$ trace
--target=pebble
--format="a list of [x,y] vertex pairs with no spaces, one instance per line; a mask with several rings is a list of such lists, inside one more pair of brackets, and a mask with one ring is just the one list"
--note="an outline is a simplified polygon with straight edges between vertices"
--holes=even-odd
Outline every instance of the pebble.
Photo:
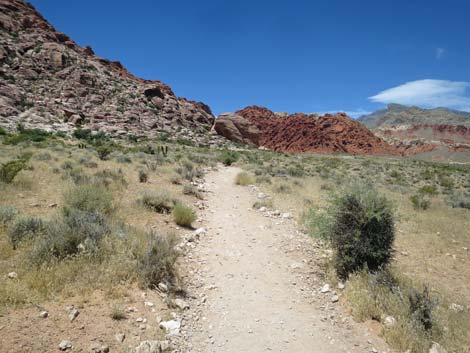
[[42,311],[39,313],[39,317],[42,318],[47,318],[49,314],[48,313],[47,311]]
[[68,340],[62,340],[59,345],[59,349],[63,351],[67,350],[68,349],[72,348],[72,343]]
[[320,292],[322,293],[326,293],[330,292],[330,286],[329,284],[325,284],[321,289]]
[[8,278],[12,279],[16,279],[18,276],[16,272],[11,272],[7,274]]
[[116,341],[120,343],[122,343],[125,339],[126,335],[125,337],[125,334],[121,333],[117,333],[115,336]]

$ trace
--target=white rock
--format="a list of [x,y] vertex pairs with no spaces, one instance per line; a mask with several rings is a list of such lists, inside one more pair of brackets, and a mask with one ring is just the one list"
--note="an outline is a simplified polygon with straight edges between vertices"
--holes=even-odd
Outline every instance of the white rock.
[[339,296],[337,295],[333,295],[331,299],[331,302],[334,303],[338,302],[339,300]]
[[447,351],[441,346],[438,343],[434,342],[433,342],[432,346],[429,351],[429,353],[447,353]]
[[122,343],[123,342],[125,338],[125,334],[121,333],[117,333],[115,336],[116,341],[120,343]]
[[330,292],[330,286],[329,284],[325,284],[321,289],[320,292],[322,293],[326,293]]
[[76,309],[74,308],[69,311],[69,315],[68,316],[70,321],[73,322],[79,314],[80,312]]
[[145,300],[144,305],[150,307],[154,307],[155,304],[152,302],[146,301]]
[[287,219],[293,218],[292,217],[290,213],[283,213],[282,216],[282,218]]
[[39,317],[42,318],[47,318],[48,316],[48,312],[46,311],[42,311],[39,313]]
[[189,304],[183,300],[179,298],[178,298],[173,301],[174,305],[180,309],[181,310],[189,309]]
[[[168,350],[168,345],[167,341],[153,341],[147,340],[149,341],[142,341],[139,345],[139,346],[133,349],[131,353],[157,353],[164,352],[167,348]],[[167,342],[163,345],[162,342]]]
[[258,198],[259,199],[264,199],[268,196],[267,195],[261,192],[260,193],[259,192],[257,196]]
[[59,349],[63,351],[68,350],[66,349],[72,348],[72,343],[68,340],[62,340],[59,345]]
[[387,316],[384,320],[384,325],[387,327],[392,327],[396,325],[396,319],[392,316]]
[[205,235],[207,231],[205,228],[199,228],[195,230],[194,233],[197,236]]
[[345,288],[345,284],[341,282],[339,282],[337,286],[338,289],[343,290]]
[[181,325],[180,321],[176,320],[170,320],[168,321],[164,321],[160,322],[159,327],[166,330],[169,335],[178,335],[180,330]]
[[259,208],[259,211],[262,212],[266,212],[267,210],[267,208],[263,206],[264,207]]
[[158,286],[158,287],[162,292],[166,292],[168,291],[168,287],[167,285],[163,283],[159,283]]
[[449,307],[449,309],[454,311],[455,312],[460,312],[464,311],[464,307],[461,305],[454,303],[452,303]]
[[11,272],[7,274],[8,278],[12,279],[16,279],[18,276],[16,272]]

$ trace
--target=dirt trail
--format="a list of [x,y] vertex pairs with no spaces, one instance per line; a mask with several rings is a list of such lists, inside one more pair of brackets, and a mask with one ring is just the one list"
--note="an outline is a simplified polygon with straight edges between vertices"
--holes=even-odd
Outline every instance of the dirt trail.
[[207,231],[189,257],[193,281],[189,288],[189,293],[193,298],[191,311],[186,315],[185,332],[188,352],[258,353],[263,352],[361,352],[388,351],[384,343],[368,331],[365,326],[355,324],[349,316],[342,313],[341,304],[332,302],[335,287],[328,293],[320,293],[320,289],[325,283],[314,257],[321,255],[309,238],[296,230],[295,222],[286,215],[274,216],[252,209],[252,205],[257,198],[258,191],[253,188],[234,185],[234,179],[239,169],[231,167],[210,173],[207,178],[208,195],[207,200],[208,209],[205,216]]

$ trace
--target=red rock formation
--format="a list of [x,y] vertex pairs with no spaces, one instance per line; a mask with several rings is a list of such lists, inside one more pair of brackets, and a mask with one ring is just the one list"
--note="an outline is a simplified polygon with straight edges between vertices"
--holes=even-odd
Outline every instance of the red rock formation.
[[[241,124],[237,125],[239,133],[253,145],[259,146],[278,151],[289,153],[303,153],[308,152],[325,153],[371,154],[398,154],[396,150],[374,134],[357,121],[350,119],[345,113],[339,113],[335,115],[327,114],[323,116],[311,115],[300,113],[289,115],[277,114],[264,107],[253,106],[237,111],[234,116],[240,116],[252,123],[260,132],[259,141],[250,141],[248,132],[240,129]],[[216,121],[216,131],[228,138],[235,139],[220,128],[218,130]]]

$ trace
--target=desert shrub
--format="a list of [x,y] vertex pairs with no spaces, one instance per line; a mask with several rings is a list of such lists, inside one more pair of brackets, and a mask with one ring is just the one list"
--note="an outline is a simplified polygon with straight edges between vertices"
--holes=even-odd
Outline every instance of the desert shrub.
[[224,150],[219,154],[218,159],[218,160],[222,162],[224,165],[229,166],[236,162],[237,162],[240,157],[240,156],[239,152],[228,150]]
[[263,175],[261,176],[257,176],[255,180],[256,183],[259,184],[264,184],[262,183],[271,184],[272,182],[271,177],[267,175]]
[[7,134],[6,130],[2,127],[0,127],[0,136],[4,136],[7,135]]
[[26,164],[24,160],[16,159],[18,160],[13,160],[0,165],[0,182],[7,183],[7,184],[12,183],[17,174],[22,170],[26,168]]
[[41,142],[46,141],[50,136],[51,138],[51,133],[38,129],[25,129],[22,127],[18,128],[18,133],[6,136],[3,142],[5,144],[12,145],[16,145],[25,142]]
[[42,161],[50,161],[52,158],[51,154],[47,152],[43,152],[45,153],[42,153],[36,156],[36,159]]
[[414,209],[419,210],[424,210],[428,209],[430,205],[430,201],[425,195],[421,194],[415,194],[410,197],[410,200],[412,204]]
[[128,163],[132,163],[132,159],[128,156],[124,154],[118,154],[120,155],[116,156],[116,161],[119,163],[124,163],[122,164]]
[[241,172],[237,174],[235,178],[235,184],[244,186],[249,185],[254,183],[254,180],[252,176],[246,172]]
[[180,203],[176,203],[174,207],[173,206],[172,215],[174,220],[176,224],[185,227],[190,227],[191,225],[197,218],[196,214],[193,209]]
[[40,234],[44,229],[44,224],[42,220],[38,218],[32,217],[25,217],[17,220],[9,227],[8,232],[8,236],[13,248],[16,249],[21,242],[25,240],[32,239]]
[[426,185],[422,187],[418,190],[419,193],[424,194],[433,195],[437,195],[438,193],[437,188],[433,185]]
[[451,177],[448,177],[444,176],[440,178],[439,182],[442,187],[449,190],[453,188],[454,186],[454,182]]
[[259,209],[263,207],[270,208],[274,207],[273,206],[273,203],[271,199],[267,199],[263,200],[259,200],[254,203],[252,207],[255,209]]
[[146,183],[148,181],[148,177],[147,172],[146,174],[143,170],[139,170],[138,174],[139,182],[142,183]]
[[138,259],[137,271],[142,285],[151,288],[157,288],[159,283],[166,283],[170,288],[174,285],[177,278],[176,267],[175,265],[178,258],[179,254],[175,249],[176,242],[176,237],[173,235],[163,235],[151,234],[151,241],[147,252]]
[[0,228],[3,227],[7,226],[10,222],[14,220],[14,219],[18,214],[18,210],[14,207],[6,205],[7,206],[1,205],[0,206]]
[[204,175],[203,174],[202,170],[199,168],[195,168],[193,164],[187,161],[184,161],[181,167],[176,168],[175,171],[185,179],[188,181],[192,181],[196,178],[200,178]]
[[64,193],[63,201],[63,210],[65,213],[72,212],[75,210],[91,213],[110,214],[114,208],[113,201],[113,197],[110,191],[103,186],[91,184],[89,185],[78,185]]
[[74,168],[74,162],[70,160],[68,160],[64,161],[61,165],[61,169],[66,170],[70,170]]
[[359,270],[365,266],[372,271],[378,270],[389,262],[393,253],[392,247],[395,235],[393,210],[389,201],[383,196],[378,194],[372,187],[356,186],[345,190],[343,193],[331,196],[329,205],[324,213],[313,212],[307,216],[311,230],[330,242],[335,252],[334,261],[334,266],[339,277],[344,278],[355,271]]
[[279,183],[281,184],[276,185],[274,189],[275,192],[280,193],[287,193],[291,191],[291,187],[288,185],[284,183]]
[[107,160],[109,156],[113,151],[113,149],[111,146],[107,145],[101,145],[96,148],[97,153],[100,160]]
[[169,213],[173,208],[175,204],[175,201],[167,191],[163,190],[158,190],[156,191],[148,191],[144,192],[139,201],[144,207],[152,211],[160,213]]
[[183,181],[180,175],[178,174],[173,174],[170,178],[170,182],[175,185],[180,185],[184,182]]
[[363,321],[371,319],[381,321],[388,316],[392,316],[395,320],[395,325],[383,327],[383,335],[387,342],[398,351],[407,351],[419,353],[427,353],[432,341],[442,341],[442,336],[439,331],[439,323],[435,315],[437,300],[431,296],[427,288],[414,283],[396,271],[391,271],[387,269],[371,273],[365,270],[354,273],[350,278],[347,285],[345,295],[351,307],[353,316],[357,319]]
[[122,186],[127,186],[127,182],[121,170],[113,171],[114,170],[104,169],[106,170],[99,171],[94,174],[91,179],[91,182],[97,185],[101,185],[107,187],[111,185],[112,183],[116,183]]
[[305,171],[302,165],[296,165],[294,166],[290,166],[287,170],[287,174],[293,177],[301,177],[305,175]]
[[115,304],[112,308],[110,315],[111,319],[117,321],[125,320],[127,317],[125,311],[120,307],[116,305]]
[[185,184],[183,188],[183,194],[187,195],[191,195],[196,197],[199,199],[203,199],[203,196],[194,185],[189,184]]
[[462,194],[457,194],[459,195],[452,195],[449,200],[449,204],[454,208],[460,208],[469,209],[470,211],[470,196]]
[[432,314],[433,310],[437,303],[430,296],[429,290],[427,286],[424,286],[423,292],[413,288],[413,289],[408,295],[410,314],[417,325],[420,325],[427,331],[431,330],[433,326],[433,321]]
[[49,262],[53,259],[61,260],[77,254],[83,252],[96,254],[103,236],[110,232],[110,228],[104,216],[98,212],[91,212],[74,209],[63,213],[61,216],[54,219],[47,223],[44,236],[37,241],[34,246],[30,256],[32,262],[37,265]]

